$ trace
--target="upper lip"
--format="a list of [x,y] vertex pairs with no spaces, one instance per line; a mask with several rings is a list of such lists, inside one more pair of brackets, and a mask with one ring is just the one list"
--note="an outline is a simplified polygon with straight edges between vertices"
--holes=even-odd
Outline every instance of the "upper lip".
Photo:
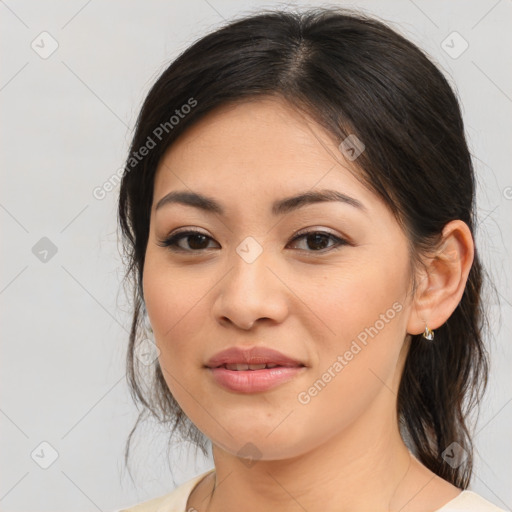
[[284,366],[300,367],[305,365],[299,361],[285,355],[273,349],[266,347],[241,348],[235,346],[217,353],[206,363],[206,367],[214,368],[222,366],[226,364],[274,364]]

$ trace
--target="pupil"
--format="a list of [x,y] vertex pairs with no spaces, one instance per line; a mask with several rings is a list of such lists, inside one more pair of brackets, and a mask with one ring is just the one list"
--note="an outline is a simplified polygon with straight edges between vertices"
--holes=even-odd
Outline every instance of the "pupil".
[[[321,234],[314,234],[308,236],[308,246],[310,248],[322,249],[326,247],[326,244],[327,238],[325,235]],[[309,242],[312,239],[316,240],[311,245]],[[315,246],[318,242],[321,247]],[[311,246],[313,245],[314,247]]]
[[[204,241],[206,240],[206,236],[198,234],[199,235],[193,235],[189,236],[189,246],[193,249],[203,249]],[[199,244],[193,242],[193,240],[197,240],[198,239],[202,239],[203,243],[202,245],[200,241]]]

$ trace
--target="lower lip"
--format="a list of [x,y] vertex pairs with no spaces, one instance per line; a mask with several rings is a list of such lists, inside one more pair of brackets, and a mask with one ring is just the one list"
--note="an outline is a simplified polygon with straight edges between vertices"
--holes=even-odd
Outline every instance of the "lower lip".
[[232,391],[247,393],[253,393],[266,391],[291,380],[304,370],[306,367],[279,367],[256,370],[236,371],[227,369],[222,366],[217,368],[208,368],[217,383]]

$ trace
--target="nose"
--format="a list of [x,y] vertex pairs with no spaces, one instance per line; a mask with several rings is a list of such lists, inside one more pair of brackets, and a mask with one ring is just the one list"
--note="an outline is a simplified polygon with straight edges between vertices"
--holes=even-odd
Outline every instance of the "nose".
[[271,261],[262,254],[252,263],[245,261],[235,253],[232,259],[232,268],[216,287],[217,293],[213,307],[213,313],[216,320],[224,326],[233,325],[244,330],[250,330],[255,323],[264,321],[277,324],[284,321],[288,314],[289,306],[289,290],[272,267]]

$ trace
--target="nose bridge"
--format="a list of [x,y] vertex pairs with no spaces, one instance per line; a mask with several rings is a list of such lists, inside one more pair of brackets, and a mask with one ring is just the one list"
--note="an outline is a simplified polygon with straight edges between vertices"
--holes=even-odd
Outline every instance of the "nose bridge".
[[272,267],[270,251],[265,251],[260,243],[251,237],[247,237],[235,249],[230,258],[230,264],[231,270],[222,281],[220,294],[217,298],[214,311],[217,318],[227,318],[240,326],[249,326],[259,318],[269,318],[280,322],[286,313],[286,299],[279,281],[273,274],[268,267]]
[[243,293],[248,291],[251,293],[246,296],[246,300],[260,300],[259,295],[267,295],[269,291],[271,273],[267,267],[271,263],[269,260],[270,251],[264,249],[262,244],[252,237],[246,237],[235,249],[231,258],[231,263],[233,266],[230,279],[228,279],[235,289]]
[[238,281],[238,284],[249,287],[254,291],[254,295],[269,286],[268,279],[270,272],[266,266],[270,263],[268,260],[268,254],[261,253],[256,255],[253,248],[249,248],[246,252],[242,252],[239,246],[231,258],[233,269],[231,273],[233,281]]

